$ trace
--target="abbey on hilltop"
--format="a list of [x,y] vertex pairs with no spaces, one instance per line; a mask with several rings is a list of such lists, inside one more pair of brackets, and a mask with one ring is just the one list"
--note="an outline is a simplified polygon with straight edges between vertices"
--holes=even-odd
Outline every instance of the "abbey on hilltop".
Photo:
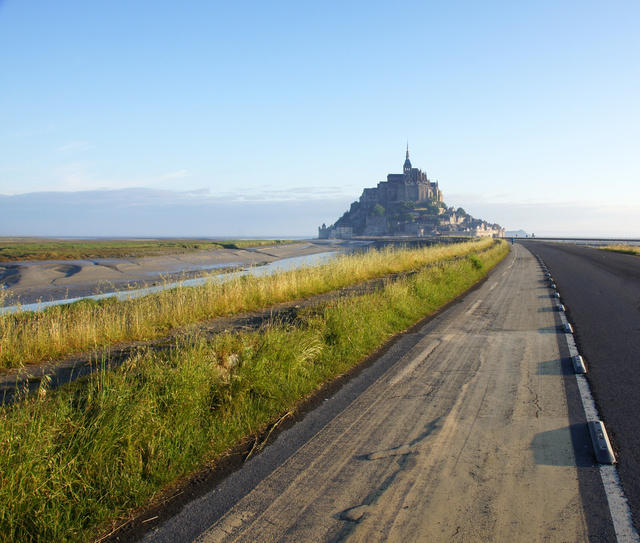
[[379,182],[376,188],[365,188],[359,200],[352,203],[350,209],[333,225],[328,227],[323,224],[319,229],[319,239],[333,238],[344,239],[356,236],[374,237],[381,236],[437,236],[441,235],[474,237],[487,236],[499,237],[504,235],[504,229],[497,225],[473,218],[462,209],[447,208],[437,182],[430,182],[426,173],[411,166],[408,145],[402,174],[388,174],[386,181]]

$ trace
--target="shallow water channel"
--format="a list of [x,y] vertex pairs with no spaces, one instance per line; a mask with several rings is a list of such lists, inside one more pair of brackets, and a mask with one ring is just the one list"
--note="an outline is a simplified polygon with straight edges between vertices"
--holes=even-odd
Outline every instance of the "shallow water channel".
[[[295,269],[299,267],[317,265],[336,256],[337,252],[327,252],[283,259],[263,265],[247,267],[237,271],[205,276],[198,278],[156,285],[139,289],[124,290],[74,298],[70,298],[29,304],[0,307],[0,315],[25,311],[40,311],[52,306],[70,304],[85,299],[99,300],[114,297],[122,301],[141,297],[169,289],[180,287],[192,287],[202,285],[209,281],[224,282],[239,276],[248,275],[261,276]],[[225,265],[228,270],[234,266]]]

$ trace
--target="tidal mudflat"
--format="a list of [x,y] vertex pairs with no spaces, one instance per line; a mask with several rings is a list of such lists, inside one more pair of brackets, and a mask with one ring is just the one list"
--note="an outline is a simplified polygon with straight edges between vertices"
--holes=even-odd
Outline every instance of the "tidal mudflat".
[[244,249],[220,249],[132,258],[108,258],[85,260],[52,260],[4,262],[0,264],[0,287],[4,296],[0,296],[0,308],[18,304],[25,305],[34,303],[76,298],[117,291],[193,279],[216,271],[262,265],[285,259],[336,251],[349,251],[361,247],[364,243],[338,240],[313,240],[288,244]]

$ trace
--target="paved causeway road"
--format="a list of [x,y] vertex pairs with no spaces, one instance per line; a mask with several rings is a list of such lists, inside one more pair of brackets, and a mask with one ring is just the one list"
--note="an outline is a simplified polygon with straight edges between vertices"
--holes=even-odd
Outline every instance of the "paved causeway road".
[[616,537],[592,448],[559,316],[537,260],[527,248],[517,244],[485,282],[439,316],[404,335],[371,366],[298,424],[280,435],[276,442],[209,494],[185,507],[182,513],[146,536],[145,541],[264,542],[489,541],[616,541]]
[[524,245],[543,258],[557,285],[569,317],[575,329],[575,337],[582,355],[586,360],[589,371],[587,375],[601,418],[606,423],[617,454],[619,476],[638,527],[640,519],[640,257],[567,244],[547,243],[528,241]]

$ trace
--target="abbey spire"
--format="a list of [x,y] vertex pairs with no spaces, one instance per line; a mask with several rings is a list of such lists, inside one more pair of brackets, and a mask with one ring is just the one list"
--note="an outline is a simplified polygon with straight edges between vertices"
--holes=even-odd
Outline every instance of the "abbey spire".
[[498,225],[492,225],[468,215],[464,210],[446,207],[438,182],[430,181],[425,171],[411,166],[408,142],[402,173],[389,173],[385,181],[378,182],[376,187],[364,188],[362,195],[358,201],[352,203],[350,209],[332,225],[328,227],[324,223],[318,230],[318,239],[347,239],[358,236],[374,239],[381,237],[395,238],[403,243],[408,238],[427,237],[437,239],[442,235],[459,237],[504,236],[504,230]]
[[409,156],[409,150],[408,143],[407,141],[406,157],[403,168],[403,173],[406,175],[410,175],[412,167]]

